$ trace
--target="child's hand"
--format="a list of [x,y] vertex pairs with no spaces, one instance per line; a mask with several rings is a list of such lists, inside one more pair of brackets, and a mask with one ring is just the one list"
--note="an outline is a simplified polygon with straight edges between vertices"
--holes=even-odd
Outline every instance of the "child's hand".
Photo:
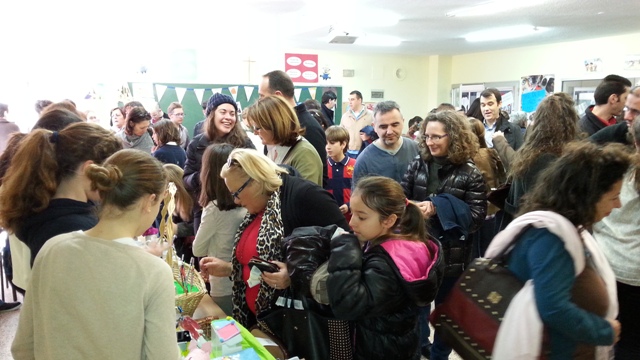
[[203,277],[211,275],[217,277],[226,277],[230,276],[232,271],[232,267],[231,262],[228,262],[215,257],[205,257],[200,260],[200,267],[201,273]]
[[339,208],[342,214],[346,214],[349,210],[348,206],[345,204],[344,204],[339,207]]

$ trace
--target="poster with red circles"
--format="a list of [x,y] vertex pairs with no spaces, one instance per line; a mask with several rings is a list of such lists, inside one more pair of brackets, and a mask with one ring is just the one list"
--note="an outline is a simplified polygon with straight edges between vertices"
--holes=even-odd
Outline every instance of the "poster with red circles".
[[285,53],[285,71],[291,78],[294,83],[318,83],[318,55],[306,54],[299,54]]

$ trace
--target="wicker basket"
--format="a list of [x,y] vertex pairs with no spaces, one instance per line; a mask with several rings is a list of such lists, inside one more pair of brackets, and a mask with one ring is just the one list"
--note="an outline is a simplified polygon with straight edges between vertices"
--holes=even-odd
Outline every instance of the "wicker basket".
[[[185,263],[184,265],[185,272],[191,274],[187,280],[187,284],[193,286],[197,287],[198,291],[181,294],[176,294],[176,306],[182,307],[182,314],[192,317],[195,311],[206,292],[206,285],[199,272],[194,269],[189,265]],[[175,261],[172,267],[174,280],[181,283],[180,268],[177,261]]]
[[206,339],[210,340],[211,338],[211,323],[214,319],[215,320],[219,318],[215,316],[209,316],[204,318],[195,320],[203,331],[203,333]]

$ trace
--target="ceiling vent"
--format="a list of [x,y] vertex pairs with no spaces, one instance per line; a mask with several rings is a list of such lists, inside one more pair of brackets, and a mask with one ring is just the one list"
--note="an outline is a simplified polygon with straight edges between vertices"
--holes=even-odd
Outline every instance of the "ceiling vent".
[[329,27],[328,35],[329,33],[329,43],[336,44],[354,44],[354,43],[358,37],[351,35],[350,37],[350,32],[342,29],[336,28],[333,25]]
[[335,44],[354,44],[357,38],[359,38],[355,36],[344,35],[340,36],[335,36],[332,40],[331,38],[330,43]]

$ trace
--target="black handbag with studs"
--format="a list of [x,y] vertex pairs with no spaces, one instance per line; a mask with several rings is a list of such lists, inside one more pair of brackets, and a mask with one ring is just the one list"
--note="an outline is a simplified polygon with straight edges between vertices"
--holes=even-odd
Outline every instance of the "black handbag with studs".
[[445,300],[435,308],[430,317],[430,321],[435,328],[436,334],[457,352],[464,359],[490,359],[498,330],[505,313],[512,299],[522,288],[524,284],[506,267],[507,256],[517,240],[530,226],[526,226],[501,253],[492,259],[478,258],[473,261],[462,274]]

